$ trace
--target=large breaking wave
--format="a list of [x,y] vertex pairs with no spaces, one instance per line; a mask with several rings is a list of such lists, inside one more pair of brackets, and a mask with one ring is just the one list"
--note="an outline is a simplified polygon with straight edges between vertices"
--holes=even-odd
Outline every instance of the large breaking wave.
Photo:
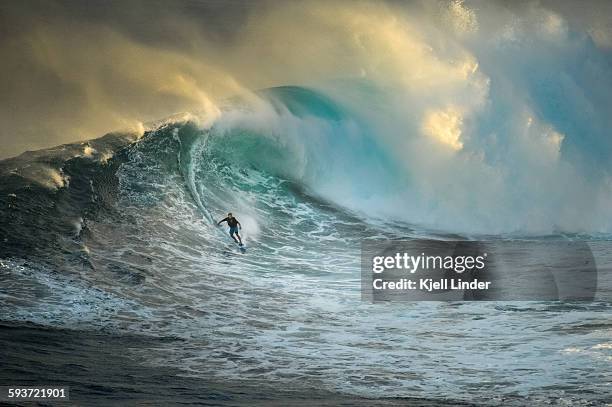
[[[585,387],[600,395],[608,345],[605,327],[582,336],[584,319],[606,318],[606,304],[580,305],[530,304],[520,307],[423,303],[380,307],[359,303],[359,242],[368,238],[457,237],[429,227],[425,221],[455,207],[454,213],[476,222],[460,203],[424,199],[422,186],[408,170],[411,156],[380,136],[378,125],[357,114],[355,108],[318,91],[297,86],[268,89],[248,98],[231,100],[214,116],[175,118],[157,123],[142,135],[114,133],[95,140],[22,155],[2,162],[0,303],[4,322],[27,322],[75,330],[127,333],[181,340],[160,349],[148,349],[152,364],[176,365],[186,375],[215,375],[221,380],[260,380],[372,396],[400,396],[489,400],[492,387],[503,401],[531,393],[540,401],[543,389],[554,387],[566,393],[557,396],[571,401],[582,400]],[[239,253],[224,230],[213,224],[228,211],[234,212],[243,224],[248,253]],[[472,192],[473,213],[484,210],[478,204],[493,197],[479,194],[474,179],[466,178],[460,186]],[[530,206],[557,205],[553,198],[532,201]],[[504,219],[520,222],[521,208]],[[543,362],[557,365],[554,372],[540,369]],[[550,337],[562,325],[563,335]],[[457,156],[443,155],[444,160],[456,160]],[[522,186],[514,182],[511,192]],[[446,385],[437,386],[441,376]]]

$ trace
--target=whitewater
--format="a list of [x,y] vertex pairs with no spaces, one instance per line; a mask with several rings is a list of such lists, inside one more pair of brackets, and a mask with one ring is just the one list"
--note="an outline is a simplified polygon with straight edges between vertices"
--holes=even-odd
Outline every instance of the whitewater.
[[[439,302],[371,304],[360,300],[360,242],[370,239],[472,239],[484,236],[473,228],[461,231],[460,224],[433,225],[420,221],[419,206],[404,201],[410,180],[395,154],[349,106],[317,90],[305,87],[280,87],[258,92],[253,99],[231,99],[213,115],[176,117],[153,124],[142,134],[112,133],[97,139],[24,154],[0,162],[1,184],[0,278],[1,342],[15,351],[3,356],[4,382],[17,372],[24,377],[51,377],[81,390],[119,398],[171,400],[173,395],[192,403],[245,403],[281,396],[288,399],[379,400],[403,397],[424,405],[428,400],[451,400],[451,404],[523,405],[528,402],[576,405],[599,405],[608,400],[611,356],[610,302]],[[610,240],[610,234],[555,232],[537,235],[531,231],[506,230],[494,238],[578,239],[598,242]],[[241,222],[248,252],[242,255],[223,229],[214,224],[231,210]],[[77,380],[64,375],[62,362],[78,367],[83,375]],[[601,271],[608,272],[612,257],[600,252]],[[41,333],[45,343],[29,343],[29,330]],[[123,369],[126,360],[138,362],[142,370]],[[61,350],[62,358],[52,358],[46,345]],[[48,367],[31,362],[36,357],[48,358]],[[106,380],[105,388],[94,387],[100,380]],[[196,394],[187,390],[191,385],[201,390]],[[599,288],[609,293],[610,281]],[[501,220],[500,229],[515,218]]]

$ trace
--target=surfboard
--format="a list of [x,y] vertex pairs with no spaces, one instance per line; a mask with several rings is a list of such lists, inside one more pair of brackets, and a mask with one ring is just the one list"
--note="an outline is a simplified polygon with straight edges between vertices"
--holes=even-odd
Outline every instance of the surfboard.
[[246,251],[246,247],[243,243],[242,245],[238,245],[238,247],[241,253],[245,253]]

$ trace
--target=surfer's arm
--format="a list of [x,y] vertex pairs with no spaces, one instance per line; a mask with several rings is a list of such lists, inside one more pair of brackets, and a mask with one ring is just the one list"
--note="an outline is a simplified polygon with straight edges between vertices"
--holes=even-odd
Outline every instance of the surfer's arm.
[[222,223],[228,220],[226,219],[228,218],[225,218],[221,220],[217,223],[218,226]]

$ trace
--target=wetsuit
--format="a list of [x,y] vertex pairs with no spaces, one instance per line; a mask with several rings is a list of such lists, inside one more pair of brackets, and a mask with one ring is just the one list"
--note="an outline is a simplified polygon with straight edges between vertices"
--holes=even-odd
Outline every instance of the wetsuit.
[[238,233],[238,224],[239,224],[238,220],[234,217],[230,218],[227,217],[218,222],[220,223],[219,224],[225,221],[228,225],[230,228],[230,236],[234,234],[234,233]]

